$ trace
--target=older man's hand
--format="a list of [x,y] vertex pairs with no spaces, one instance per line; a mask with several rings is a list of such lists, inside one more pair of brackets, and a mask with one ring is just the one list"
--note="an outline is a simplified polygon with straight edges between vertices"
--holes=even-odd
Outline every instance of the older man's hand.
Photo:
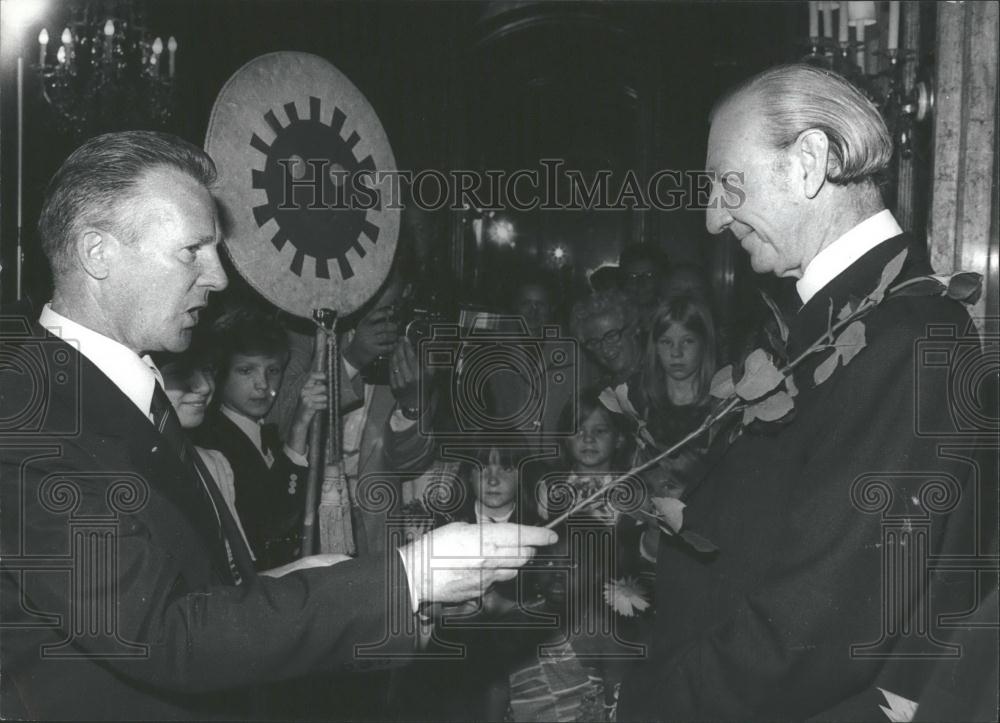
[[555,543],[559,537],[552,530],[506,523],[486,524],[451,523],[428,533],[400,549],[410,581],[411,595],[415,596],[414,604],[457,602],[481,597],[493,583],[515,577],[518,568],[527,562],[534,554],[535,548]]

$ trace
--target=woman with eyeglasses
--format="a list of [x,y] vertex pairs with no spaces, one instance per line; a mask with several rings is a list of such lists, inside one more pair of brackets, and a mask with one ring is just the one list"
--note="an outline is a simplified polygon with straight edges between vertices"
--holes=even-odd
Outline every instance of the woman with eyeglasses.
[[615,386],[625,383],[640,370],[641,358],[641,336],[635,299],[619,289],[590,294],[573,306],[572,321],[572,331],[581,344],[589,359],[599,367],[602,386]]

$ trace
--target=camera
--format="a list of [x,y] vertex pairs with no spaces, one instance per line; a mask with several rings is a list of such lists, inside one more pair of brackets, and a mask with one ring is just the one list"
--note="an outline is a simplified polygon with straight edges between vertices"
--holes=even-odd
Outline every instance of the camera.
[[[916,344],[914,403],[917,435],[941,438],[956,437],[975,437],[988,434],[994,436],[1000,431],[1000,420],[997,400],[1000,369],[1000,346],[996,337],[987,338],[985,347],[972,320],[962,332],[954,324],[932,324],[928,326],[926,337],[918,340]],[[941,404],[947,405],[947,416],[941,413]]]
[[[538,335],[531,335],[520,317],[506,317],[465,309],[459,324],[434,324],[430,336],[420,341],[419,362],[433,370],[450,397],[451,413],[459,434],[486,432],[492,434],[517,436],[539,433],[542,419],[570,420],[561,428],[547,430],[553,436],[567,436],[575,433],[576,409],[565,412],[554,405],[576,404],[578,382],[577,345],[575,339],[563,337],[558,326],[544,326]],[[429,395],[433,390],[421,388],[421,396]]]
[[[448,322],[448,317],[444,313],[421,307],[405,307],[401,305],[392,306],[390,319],[396,323],[401,335],[408,339],[416,351],[421,340],[428,337],[434,324]],[[362,378],[366,384],[381,385],[389,385],[389,365],[391,354],[383,354],[373,360],[361,371]]]
[[[0,436],[77,436],[80,431],[80,358],[66,347],[67,342],[51,336],[33,336],[27,319],[21,317],[4,316],[0,322],[0,386],[3,390],[4,402],[3,416],[0,420]],[[54,405],[52,399],[57,391],[63,400],[70,400],[69,404]]]

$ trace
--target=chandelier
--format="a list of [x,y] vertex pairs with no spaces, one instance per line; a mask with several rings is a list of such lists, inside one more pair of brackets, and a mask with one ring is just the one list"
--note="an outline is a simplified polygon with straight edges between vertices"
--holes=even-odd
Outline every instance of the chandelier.
[[108,8],[107,4],[87,3],[75,12],[68,26],[52,34],[44,27],[38,35],[38,69],[42,96],[55,113],[59,125],[77,136],[111,130],[164,124],[171,118],[175,101],[175,81],[178,44],[175,38],[154,37],[147,29],[141,4],[118,3]]
[[[808,63],[827,68],[844,76],[865,94],[880,110],[902,158],[912,157],[914,124],[926,120],[933,109],[933,87],[928,79],[907,83],[906,65],[918,62],[916,53],[899,45],[901,3],[897,0],[886,2],[863,2],[842,0],[838,2],[809,2],[809,35],[806,45],[808,51],[803,60]],[[882,50],[873,50],[872,31],[881,41]]]

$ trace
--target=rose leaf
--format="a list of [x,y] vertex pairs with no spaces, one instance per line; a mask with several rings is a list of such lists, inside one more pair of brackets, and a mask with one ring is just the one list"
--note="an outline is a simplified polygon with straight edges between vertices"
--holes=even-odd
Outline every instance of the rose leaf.
[[698,552],[707,554],[719,551],[719,547],[704,537],[692,531],[688,530],[680,533],[679,537],[683,540]]
[[818,365],[814,371],[814,381],[815,385],[821,384],[828,379],[836,368],[839,362],[840,356],[835,349],[823,362]]
[[836,351],[840,355],[842,363],[846,366],[866,345],[865,324],[860,320],[856,320],[847,326],[838,337],[835,343]]
[[876,303],[880,303],[884,297],[889,286],[898,276],[905,262],[908,250],[904,249],[895,256],[885,267],[882,272],[879,283],[873,292],[868,296]]
[[745,408],[743,416],[743,423],[748,424],[756,419],[768,422],[778,421],[794,409],[794,403],[791,396],[786,391],[780,391],[768,397]]

